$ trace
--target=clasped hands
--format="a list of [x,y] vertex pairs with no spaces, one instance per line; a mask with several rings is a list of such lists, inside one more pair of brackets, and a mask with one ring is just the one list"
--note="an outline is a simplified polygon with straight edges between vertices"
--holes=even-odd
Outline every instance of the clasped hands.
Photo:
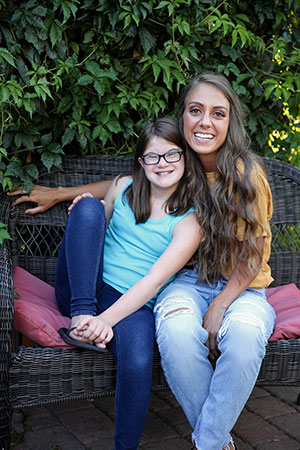
[[112,326],[108,323],[99,315],[97,316],[88,316],[82,319],[79,324],[72,332],[76,340],[76,336],[81,340],[88,341],[96,345],[100,348],[105,348],[106,344],[110,342],[114,335],[113,331]]

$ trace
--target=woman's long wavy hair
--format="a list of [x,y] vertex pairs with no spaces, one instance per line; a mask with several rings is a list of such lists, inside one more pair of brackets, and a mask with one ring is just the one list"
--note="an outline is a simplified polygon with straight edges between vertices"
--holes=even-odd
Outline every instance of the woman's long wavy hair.
[[[123,195],[123,198],[127,197],[128,202],[135,215],[136,223],[144,223],[149,217],[151,212],[150,197],[150,183],[146,176],[144,170],[139,162],[139,158],[144,154],[152,138],[156,136],[165,140],[184,150],[185,146],[182,136],[179,130],[178,123],[170,118],[161,118],[147,124],[141,132],[137,142],[133,163],[132,174],[132,184],[128,186]],[[166,212],[172,215],[180,215],[185,213],[193,204],[193,199],[194,193],[191,187],[190,181],[193,177],[192,168],[195,163],[195,156],[191,151],[181,156],[185,158],[185,167],[183,175],[176,189],[166,202],[165,207]]]
[[[198,157],[198,164],[194,166],[194,179],[197,183],[191,187],[195,192],[194,201],[197,215],[200,223],[203,228],[203,239],[200,245],[198,261],[199,265],[199,281],[217,281],[225,270],[232,257],[235,265],[246,261],[251,272],[255,274],[259,268],[260,256],[256,243],[255,234],[257,230],[261,226],[254,214],[254,204],[256,197],[256,190],[251,178],[256,163],[260,163],[259,159],[250,149],[250,139],[243,125],[243,110],[239,99],[226,78],[221,75],[208,73],[197,76],[191,80],[184,90],[179,101],[179,125],[182,135],[184,135],[184,116],[186,108],[186,101],[193,89],[201,83],[209,84],[221,91],[230,103],[229,127],[225,141],[218,151],[217,160],[217,167],[218,177],[212,188],[209,188],[203,167]],[[245,225],[243,242],[239,242],[235,234],[238,218],[242,218]],[[192,150],[187,144],[186,154]]]

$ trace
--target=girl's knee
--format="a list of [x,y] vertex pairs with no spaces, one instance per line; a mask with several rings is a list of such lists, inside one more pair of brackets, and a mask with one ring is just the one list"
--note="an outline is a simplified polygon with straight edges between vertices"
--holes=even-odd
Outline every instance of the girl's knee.
[[97,221],[105,220],[105,210],[103,205],[101,201],[96,198],[92,197],[87,197],[81,199],[74,207],[71,212],[72,215],[77,217],[77,219],[81,220],[88,224],[92,222]]
[[85,197],[78,201],[74,207],[83,211],[86,210],[93,210],[101,212],[103,212],[105,211],[103,203],[98,199],[94,197]]

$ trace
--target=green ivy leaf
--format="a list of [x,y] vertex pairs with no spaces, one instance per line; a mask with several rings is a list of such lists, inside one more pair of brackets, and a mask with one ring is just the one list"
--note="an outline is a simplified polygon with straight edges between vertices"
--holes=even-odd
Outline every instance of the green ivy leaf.
[[75,18],[77,10],[78,10],[77,6],[74,4],[79,2],[76,0],[71,1],[63,0],[61,2],[61,5],[64,17],[63,24],[67,22],[71,15],[72,14],[74,18]]
[[161,71],[161,67],[157,63],[153,63],[152,68],[154,76],[154,81],[157,82],[158,77]]
[[100,99],[103,95],[105,91],[105,82],[101,81],[95,81],[93,85],[95,89],[98,94],[98,95]]
[[42,145],[46,147],[47,146],[52,142],[52,132],[45,134],[41,137],[41,141]]
[[0,245],[2,245],[4,240],[7,239],[11,240],[12,239],[7,230],[6,229],[7,225],[4,224],[0,222]]
[[272,86],[268,86],[265,91],[264,96],[265,94],[265,99],[268,99],[273,91],[274,91],[275,87],[274,85],[270,85]]
[[63,147],[68,144],[72,142],[75,136],[76,132],[75,128],[72,129],[68,128],[67,127],[62,137],[62,145]]
[[76,84],[82,86],[86,86],[92,83],[94,80],[90,75],[86,74],[84,75],[82,75],[79,79]]
[[38,168],[33,164],[29,164],[25,166],[25,170],[28,175],[33,179],[38,179]]
[[106,125],[109,130],[110,131],[114,133],[118,133],[122,131],[122,129],[120,125],[119,121],[115,120],[109,120]]
[[51,167],[54,166],[58,167],[61,165],[62,161],[61,156],[55,153],[53,153],[47,150],[46,150],[42,153],[41,158],[41,160],[43,164],[44,164],[48,171],[50,171]]
[[3,59],[11,65],[11,66],[16,67],[14,61],[14,56],[6,49],[2,47],[0,47],[0,63],[1,63]]
[[57,25],[56,23],[52,23],[50,30],[50,38],[52,46],[52,49],[58,41],[59,44],[60,43],[62,39],[62,31],[61,26]]
[[57,154],[63,154],[63,151],[61,145],[58,143],[54,143],[56,142],[52,143],[48,146],[49,152],[51,152]]
[[95,34],[95,31],[94,30],[90,30],[88,31],[84,34],[84,38],[83,42],[84,44],[92,42],[93,38]]
[[156,43],[156,39],[155,35],[150,32],[146,27],[143,27],[139,29],[139,34],[142,46],[144,50],[145,54],[148,54],[151,49],[155,47]]
[[86,65],[86,69],[95,77],[101,77],[102,73],[102,71],[98,63],[94,61],[87,61]]

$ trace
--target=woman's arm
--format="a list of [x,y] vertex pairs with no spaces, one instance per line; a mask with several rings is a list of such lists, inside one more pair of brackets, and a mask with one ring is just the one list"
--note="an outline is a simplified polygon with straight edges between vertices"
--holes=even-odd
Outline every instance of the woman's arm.
[[[107,221],[107,227],[109,222],[112,215],[114,205],[114,201],[121,191],[126,185],[131,178],[130,176],[118,176],[112,181],[111,181],[103,200],[101,200],[103,204],[105,209],[105,213]],[[74,198],[72,203],[68,209],[68,215],[73,208],[78,202],[84,198],[91,197],[96,197],[90,192],[84,192]]]
[[256,239],[258,252],[257,259],[257,269],[254,274],[249,268],[247,261],[243,261],[237,266],[236,266],[228,280],[226,285],[219,295],[217,295],[210,305],[204,318],[203,323],[203,327],[208,331],[209,337],[206,344],[210,350],[210,356],[215,360],[219,355],[217,341],[218,333],[221,327],[224,315],[227,309],[240,294],[248,287],[258,274],[262,259],[264,247],[264,237],[260,237]]
[[51,188],[35,185],[28,195],[21,187],[17,188],[13,191],[6,194],[10,196],[22,195],[14,201],[14,206],[24,202],[30,202],[37,203],[37,206],[33,208],[25,210],[25,214],[29,214],[32,215],[46,211],[58,203],[65,201],[72,201],[75,197],[89,191],[95,198],[103,199],[110,185],[112,180],[105,180],[97,182],[73,187],[63,187]]
[[79,332],[88,325],[88,327],[84,332],[84,337],[97,343],[107,343],[110,339],[107,338],[107,330],[114,326],[121,320],[136,311],[156,295],[160,288],[177,272],[187,263],[199,246],[201,238],[201,229],[194,213],[192,212],[185,217],[174,227],[172,241],[164,252],[152,266],[147,274],[136,283],[113,304],[113,305],[100,315],[93,318],[84,320],[77,329]]

